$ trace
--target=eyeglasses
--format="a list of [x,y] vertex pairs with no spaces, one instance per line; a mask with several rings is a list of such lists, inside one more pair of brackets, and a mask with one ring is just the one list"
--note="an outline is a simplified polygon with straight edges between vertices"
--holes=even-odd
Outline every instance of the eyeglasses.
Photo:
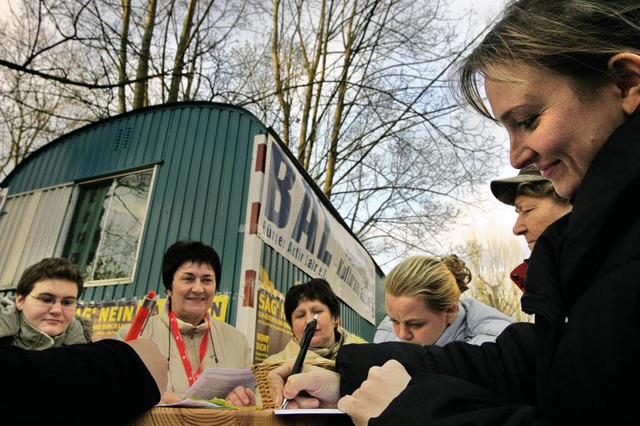
[[[51,295],[43,294],[45,295],[34,296],[30,294],[27,295],[37,300],[37,302],[40,306],[52,308],[58,300],[57,298]],[[71,311],[76,309],[77,303],[77,299],[73,298],[62,298],[60,300],[61,308],[65,310]]]

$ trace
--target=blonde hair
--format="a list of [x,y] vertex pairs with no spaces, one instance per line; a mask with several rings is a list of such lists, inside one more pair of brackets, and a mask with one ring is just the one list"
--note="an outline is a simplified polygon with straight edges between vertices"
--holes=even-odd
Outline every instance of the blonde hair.
[[396,297],[407,296],[405,297],[418,296],[422,297],[427,308],[434,311],[443,312],[458,302],[461,294],[468,289],[468,285],[472,278],[472,274],[463,261],[455,253],[441,258],[420,255],[409,257],[394,267],[384,279],[385,292]]

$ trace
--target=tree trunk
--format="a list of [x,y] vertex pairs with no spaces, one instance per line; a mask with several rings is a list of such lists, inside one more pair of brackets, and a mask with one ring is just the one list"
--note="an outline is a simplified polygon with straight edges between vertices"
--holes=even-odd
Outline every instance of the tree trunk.
[[170,102],[174,102],[178,100],[180,84],[183,76],[183,72],[185,65],[185,56],[191,40],[191,33],[193,26],[193,21],[198,3],[198,0],[191,0],[189,3],[187,14],[184,21],[183,27],[178,46],[174,60],[172,75],[167,101]]
[[138,66],[136,76],[136,82],[134,86],[134,92],[133,109],[137,109],[143,107],[145,102],[148,82],[148,74],[150,55],[150,48],[154,30],[156,19],[157,0],[149,0],[147,7],[147,16],[144,34],[141,43]]
[[[127,48],[129,28],[131,9],[130,0],[121,0],[123,20],[122,25],[119,58],[118,80],[120,83],[124,83],[127,79],[126,67],[127,63]],[[123,84],[118,89],[118,112],[122,113],[126,112],[126,86]]]

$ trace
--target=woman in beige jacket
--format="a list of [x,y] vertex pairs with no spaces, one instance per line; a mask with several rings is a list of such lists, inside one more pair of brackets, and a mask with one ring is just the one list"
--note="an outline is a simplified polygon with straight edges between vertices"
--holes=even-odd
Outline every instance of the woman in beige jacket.
[[[214,368],[225,368],[242,369],[249,368],[252,363],[252,353],[246,336],[231,325],[212,318],[209,312],[221,274],[221,265],[219,257],[213,248],[198,241],[179,241],[168,248],[164,256],[162,269],[163,281],[168,297],[162,312],[155,316],[149,317],[140,337],[147,338],[155,342],[161,351],[167,358],[169,366],[169,379],[167,390],[163,396],[162,403],[171,403],[183,400],[182,396],[205,369]],[[256,405],[254,391],[238,386],[230,395],[235,394],[235,399],[240,398],[242,405]],[[117,337],[123,341],[131,325],[126,325],[118,331]]]
[[304,283],[291,287],[286,294],[284,306],[286,320],[293,332],[293,336],[283,350],[266,358],[263,362],[278,362],[297,357],[300,347],[300,340],[307,324],[313,319],[314,315],[318,315],[316,330],[311,340],[310,347],[304,360],[324,359],[335,360],[338,351],[343,345],[363,342],[341,327],[339,300],[327,281],[323,279],[312,279]]

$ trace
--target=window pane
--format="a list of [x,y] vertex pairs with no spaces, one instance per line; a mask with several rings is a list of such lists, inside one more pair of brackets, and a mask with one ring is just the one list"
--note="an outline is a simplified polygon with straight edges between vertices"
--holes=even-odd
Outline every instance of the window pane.
[[133,271],[134,259],[142,232],[142,227],[146,213],[152,170],[80,186],[79,198],[64,252],[66,256],[83,270],[88,281],[115,279],[131,277]]
[[100,237],[100,225],[104,212],[103,206],[107,192],[111,184],[111,180],[81,186],[77,203],[64,251],[62,255],[76,264],[83,271],[87,272],[87,265],[90,265],[93,261]]
[[151,171],[117,178],[108,197],[104,222],[98,250],[93,267],[88,269],[94,280],[99,280],[130,277],[132,273],[134,258],[140,239],[147,206],[147,199],[151,177]]

